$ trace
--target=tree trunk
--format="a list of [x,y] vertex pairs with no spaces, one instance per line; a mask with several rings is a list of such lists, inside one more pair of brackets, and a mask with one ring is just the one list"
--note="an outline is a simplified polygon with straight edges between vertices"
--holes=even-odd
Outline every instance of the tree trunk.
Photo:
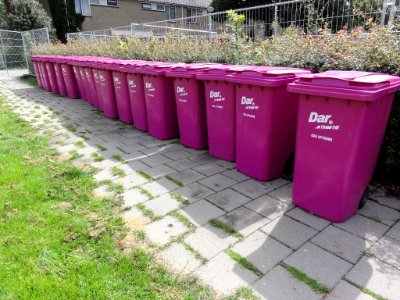
[[4,0],[5,10],[6,8],[6,13],[9,14],[13,11],[13,0]]

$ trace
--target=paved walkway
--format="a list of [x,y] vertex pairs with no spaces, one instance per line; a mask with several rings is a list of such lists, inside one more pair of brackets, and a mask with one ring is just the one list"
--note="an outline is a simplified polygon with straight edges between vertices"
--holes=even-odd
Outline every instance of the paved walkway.
[[[148,239],[158,246],[160,257],[176,272],[197,275],[206,283],[222,294],[229,294],[242,287],[251,288],[261,299],[372,299],[380,296],[389,299],[400,299],[400,199],[385,197],[381,190],[375,190],[367,204],[359,213],[346,222],[334,224],[305,212],[291,204],[291,183],[283,178],[266,183],[253,180],[237,172],[234,164],[210,157],[206,151],[196,151],[183,147],[177,140],[161,141],[120,122],[108,119],[84,101],[58,97],[14,80],[1,80],[0,91],[8,97],[10,107],[49,137],[52,145],[65,156],[74,157],[74,164],[84,168],[97,167],[96,180],[104,183],[94,192],[99,196],[109,195],[113,191],[120,191],[125,209],[123,216],[128,227],[143,229]],[[241,258],[244,263],[238,264],[233,258]],[[323,284],[317,286],[313,280]]]

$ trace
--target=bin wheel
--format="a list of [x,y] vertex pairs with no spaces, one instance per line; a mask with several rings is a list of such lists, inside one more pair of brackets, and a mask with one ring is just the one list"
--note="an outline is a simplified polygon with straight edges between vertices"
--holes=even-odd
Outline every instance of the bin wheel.
[[358,209],[360,209],[365,206],[366,202],[368,201],[369,195],[369,187],[366,187],[366,188],[363,193],[360,200],[359,204]]

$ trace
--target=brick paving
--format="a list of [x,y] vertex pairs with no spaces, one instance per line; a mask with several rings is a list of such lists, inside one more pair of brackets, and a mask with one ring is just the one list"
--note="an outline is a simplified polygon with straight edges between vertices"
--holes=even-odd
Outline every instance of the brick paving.
[[[381,190],[376,189],[365,207],[356,215],[344,223],[334,224],[305,212],[291,204],[292,183],[284,179],[279,179],[269,182],[259,182],[237,172],[234,164],[213,158],[205,151],[194,151],[179,144],[179,140],[161,141],[118,121],[108,119],[84,101],[63,98],[29,86],[16,79],[0,80],[0,92],[8,97],[7,105],[49,138],[50,144],[66,157],[72,157],[75,165],[82,168],[95,167],[97,171],[94,177],[100,183],[95,192],[98,197],[113,195],[113,191],[105,186],[111,182],[123,189],[119,194],[124,208],[122,217],[128,222],[139,218],[142,222],[147,239],[159,246],[159,255],[170,268],[178,273],[196,275],[222,295],[230,294],[243,287],[252,289],[255,295],[263,299],[373,299],[372,295],[390,299],[400,299],[400,200],[393,197],[386,197]],[[291,266],[330,289],[329,293],[320,293],[288,272]],[[244,258],[255,267],[256,271],[239,264],[228,254],[233,252]],[[238,234],[229,234],[218,226],[221,222],[235,230]],[[179,216],[185,217],[188,222],[183,222]]]

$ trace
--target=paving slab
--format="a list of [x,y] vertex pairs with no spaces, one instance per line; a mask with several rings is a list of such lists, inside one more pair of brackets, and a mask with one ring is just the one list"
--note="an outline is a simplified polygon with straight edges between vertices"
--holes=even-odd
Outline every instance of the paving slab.
[[141,187],[147,191],[152,195],[156,197],[175,190],[180,187],[171,181],[165,178],[162,178],[155,181],[142,185]]
[[356,263],[363,254],[363,252],[371,246],[372,242],[365,240],[347,232],[334,226],[330,225],[321,232],[311,240],[311,242],[332,253],[352,263]]
[[139,186],[148,182],[148,180],[138,174],[134,173],[133,173],[121,178],[117,178],[112,181],[115,183],[121,185],[125,188],[123,189],[130,189],[134,187]]
[[198,165],[198,163],[193,161],[186,158],[184,158],[167,164],[167,166],[168,166],[176,170],[176,171],[180,171],[184,170],[189,169]]
[[255,295],[261,299],[272,300],[315,300],[322,299],[324,296],[315,292],[308,286],[304,283],[298,280],[294,277],[286,270],[280,266],[276,266],[273,270],[263,277],[257,281],[252,286],[255,291]]
[[216,174],[200,181],[198,182],[206,186],[215,191],[220,191],[229,187],[237,183],[237,182],[227,177],[220,174]]
[[340,223],[335,223],[334,226],[338,227],[356,235],[364,239],[372,241],[376,241],[390,228],[386,225],[375,221],[360,215],[355,215],[344,222]]
[[140,161],[151,167],[153,167],[165,164],[172,161],[172,160],[164,156],[160,155],[151,155],[153,156],[148,156],[141,159]]
[[164,156],[172,160],[177,160],[185,158],[190,156],[191,154],[191,153],[183,149],[182,150],[172,151],[165,151],[167,152],[163,154]]
[[207,200],[213,203],[228,212],[233,210],[238,207],[243,205],[250,201],[251,201],[251,199],[229,188],[222,191],[216,193],[208,197],[207,196]]
[[138,189],[131,189],[126,191],[122,194],[123,206],[126,207],[132,207],[140,203],[142,203],[148,200],[148,197],[140,192]]
[[267,195],[265,195],[252,201],[244,205],[246,206],[246,207],[271,220],[273,220],[283,215],[291,206],[288,204],[284,202],[278,200]]
[[285,215],[290,217],[317,230],[320,231],[326,227],[330,224],[330,221],[324,219],[305,211],[300,208],[297,207],[287,212]]
[[389,207],[398,210],[400,210],[400,200],[396,197],[387,196],[373,193],[371,197],[372,198],[378,202],[378,203]]
[[318,233],[315,229],[305,225],[285,216],[282,216],[269,223],[265,226],[261,228],[262,231],[289,246],[294,249],[298,248],[307,241]]
[[212,204],[205,200],[201,200],[185,207],[178,212],[188,218],[191,222],[197,226],[201,226],[207,223],[210,219],[217,218],[226,213],[216,206]]
[[154,179],[159,179],[177,171],[165,165],[161,165],[159,166],[158,166],[146,169],[144,172],[150,176]]
[[244,207],[239,207],[231,212],[219,218],[220,221],[239,232],[244,236],[248,236],[249,235],[263,226],[269,222],[270,220]]
[[205,176],[193,170],[187,169],[189,170],[185,170],[169,174],[168,176],[169,176],[185,185],[191,184],[204,178]]
[[369,295],[364,293],[358,288],[354,286],[343,280],[341,280],[337,285],[325,299],[328,300],[343,300],[347,299],[356,300],[373,300],[376,299]]
[[231,259],[228,255],[224,253],[220,253],[220,254],[201,267],[197,270],[195,272],[205,284],[207,284],[211,286],[220,293],[225,295],[233,293],[237,289],[243,287],[247,287],[258,279],[256,275],[250,271],[244,268]]
[[162,219],[158,221],[151,223],[146,227],[145,231],[146,235],[149,239],[151,241],[156,244],[163,245],[169,242],[173,238],[178,236],[184,233],[187,229],[184,224],[171,216],[167,216]]
[[144,203],[145,206],[149,209],[157,216],[163,216],[174,210],[178,209],[182,204],[173,198],[168,194],[164,194],[162,195],[157,197],[151,200]]
[[400,282],[400,271],[392,266],[385,263],[375,258],[363,257],[346,276],[346,279],[360,287],[364,287],[386,299],[391,300],[399,300]]
[[292,188],[290,185],[286,185],[274,190],[270,193],[268,195],[275,198],[288,204],[291,204],[292,202]]
[[377,221],[390,226],[394,224],[396,221],[400,219],[400,212],[399,212],[395,210],[379,204],[372,201],[367,201],[366,205],[360,210],[359,209],[359,214],[373,219]]
[[234,180],[238,182],[242,182],[251,178],[244,174],[243,174],[238,171],[234,169],[232,170],[228,170],[224,172],[221,173],[221,174]]
[[388,236],[398,241],[400,241],[400,222],[396,223],[386,234]]
[[338,281],[348,272],[353,265],[334,255],[310,243],[307,243],[283,261],[287,264],[296,268],[310,277],[322,283],[332,289]]
[[185,248],[182,244],[174,243],[169,247],[161,252],[161,256],[168,266],[179,274],[190,274],[196,269],[201,266],[201,262],[195,258],[193,254],[187,250]]
[[400,242],[393,239],[389,237],[383,237],[372,247],[369,250],[369,252],[374,254],[377,258],[391,265],[400,270]]
[[207,163],[209,164],[205,164],[198,166],[197,166],[192,169],[206,176],[211,176],[222,172],[226,170],[227,169],[223,167],[213,163]]
[[175,192],[182,196],[185,200],[189,201],[189,203],[193,203],[210,195],[216,192],[214,192],[214,191],[201,184],[197,183],[194,183],[178,189]]
[[291,249],[286,246],[263,233],[259,231],[256,231],[232,247],[232,250],[237,253],[244,257],[254,265],[260,271],[265,274],[285,258],[293,252]]
[[270,186],[263,185],[263,184],[252,179],[239,183],[231,187],[240,193],[247,196],[248,197],[254,199],[259,197],[273,190],[274,189]]
[[195,232],[187,236],[184,240],[184,242],[191,246],[195,250],[199,252],[204,258],[210,259],[218,254],[231,245],[237,241],[237,238],[230,235],[219,229],[208,224],[202,227],[197,228]]

